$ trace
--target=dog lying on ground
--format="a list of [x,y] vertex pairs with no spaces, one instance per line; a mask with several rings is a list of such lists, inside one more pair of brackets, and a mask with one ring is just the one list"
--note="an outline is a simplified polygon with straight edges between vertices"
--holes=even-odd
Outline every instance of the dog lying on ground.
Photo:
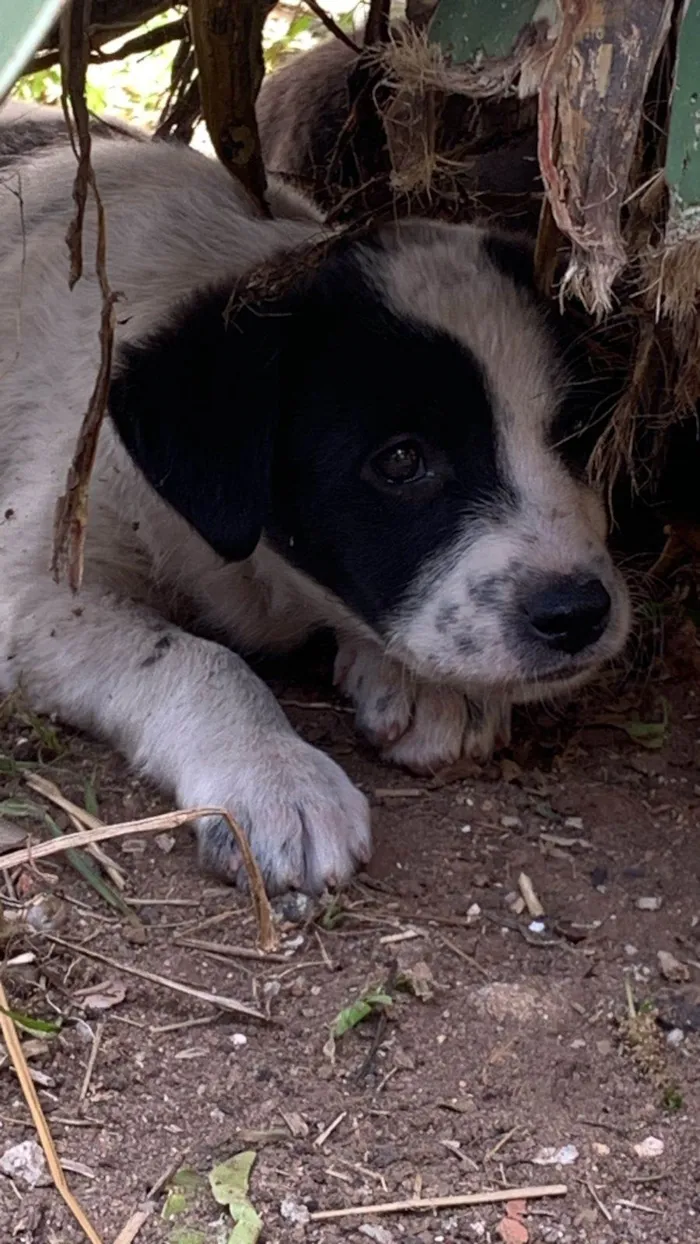
[[[85,274],[70,293],[65,236],[72,214],[73,152],[53,146],[7,164],[0,179],[0,563],[1,691],[22,685],[35,707],[112,741],[140,771],[171,791],[181,806],[226,805],[246,828],[270,891],[341,884],[371,852],[367,801],[332,760],[297,737],[271,693],[238,654],[290,650],[318,628],[332,627],[337,637],[336,680],[355,706],[358,726],[389,761],[430,772],[465,755],[484,757],[507,731],[510,705],[573,689],[622,649],[629,627],[628,593],[606,550],[604,508],[565,460],[566,373],[527,282],[521,250],[473,227],[409,221],[334,240],[314,265],[297,263],[299,250],[328,233],[316,211],[287,188],[270,185],[271,220],[260,219],[222,166],[184,147],[112,138],[94,141],[93,166],[107,214],[110,285],[121,294],[109,408],[92,480],[83,587],[79,597],[49,575],[53,514],[97,372],[100,295],[93,269],[97,217],[89,201],[84,234]],[[226,314],[233,290],[256,265],[274,260],[289,270],[286,292]],[[201,862],[232,881],[240,875],[240,860],[224,823],[197,826]]]

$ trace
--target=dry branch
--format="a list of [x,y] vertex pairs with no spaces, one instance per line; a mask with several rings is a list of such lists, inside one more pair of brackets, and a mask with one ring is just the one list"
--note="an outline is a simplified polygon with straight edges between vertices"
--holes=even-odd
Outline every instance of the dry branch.
[[226,821],[239,848],[248,880],[258,927],[258,937],[261,950],[265,952],[276,951],[278,942],[260,869],[253,855],[244,832],[226,809],[215,807],[206,807],[168,813],[153,817],[69,834],[0,856],[0,869],[5,870],[34,862],[42,858],[94,843],[140,833],[157,832],[180,827],[202,818],[215,816]]
[[[78,163],[73,194],[76,212],[66,237],[70,258],[69,288],[73,288],[83,273],[83,228],[88,192],[92,190],[97,212],[96,271],[102,299],[99,334],[100,362],[96,381],[81,427],[73,459],[69,468],[65,493],[57,503],[54,526],[54,544],[51,570],[56,580],[65,572],[72,591],[78,591],[82,581],[90,477],[96,454],[100,429],[106,412],[114,339],[114,305],[116,298],[109,286],[106,267],[106,227],[104,211],[91,162],[91,140],[85,90],[88,55],[87,29],[92,0],[72,0],[62,18],[61,68],[62,76],[62,103]],[[77,134],[77,149],[73,125]]]
[[270,216],[266,198],[266,180],[254,104],[264,75],[264,63],[262,38],[265,21],[274,1],[266,0],[189,0],[190,17],[199,76],[199,88],[203,114],[212,143],[220,160],[232,175],[243,184],[262,215]]
[[0,1026],[9,1056],[19,1081],[22,1091],[40,1140],[54,1184],[61,1197],[91,1244],[101,1244],[101,1240],[82,1207],[69,1189],[52,1136],[38,1097],[13,1020],[8,1013],[10,1008],[3,986],[0,981]]

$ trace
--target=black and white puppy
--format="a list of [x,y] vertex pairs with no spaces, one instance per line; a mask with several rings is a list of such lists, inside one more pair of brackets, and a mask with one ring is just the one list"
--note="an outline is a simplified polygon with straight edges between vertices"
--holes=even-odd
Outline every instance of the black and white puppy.
[[[36,707],[109,739],[144,773],[171,790],[181,806],[225,805],[243,822],[271,890],[342,883],[371,852],[368,804],[335,762],[297,737],[272,695],[237,652],[290,650],[316,628],[332,626],[338,637],[337,680],[356,706],[358,726],[391,761],[428,772],[465,755],[484,756],[508,729],[510,705],[576,687],[621,649],[630,626],[627,592],[606,551],[604,508],[562,458],[558,421],[567,381],[511,247],[471,227],[409,222],[334,244],[316,266],[298,265],[298,249],[325,236],[315,210],[286,188],[271,186],[272,222],[254,216],[243,194],[220,165],[187,149],[125,140],[94,142],[94,167],[106,212],[111,286],[120,293],[114,379],[92,484],[84,585],[78,598],[49,574],[53,513],[97,371],[100,294],[92,269],[96,228],[94,205],[88,207],[84,234],[85,275],[69,293],[65,240],[76,160],[70,151],[50,148],[6,167],[0,180],[0,542],[1,691],[22,685]],[[300,272],[276,303],[244,304],[232,318],[225,313],[235,286],[255,265],[277,258]],[[225,826],[208,821],[198,828],[202,863],[234,880],[241,865]]]

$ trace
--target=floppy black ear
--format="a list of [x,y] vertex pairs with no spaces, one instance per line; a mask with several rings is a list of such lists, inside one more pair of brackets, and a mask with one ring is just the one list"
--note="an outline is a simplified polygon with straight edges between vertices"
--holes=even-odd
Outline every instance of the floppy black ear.
[[250,556],[260,537],[268,509],[273,443],[279,416],[279,361],[282,328],[280,318],[244,308],[228,326],[224,317],[230,290],[203,293],[184,308],[178,318],[138,345],[127,345],[119,353],[117,372],[110,389],[110,415],[128,453],[158,494],[186,519],[217,553],[231,562]]

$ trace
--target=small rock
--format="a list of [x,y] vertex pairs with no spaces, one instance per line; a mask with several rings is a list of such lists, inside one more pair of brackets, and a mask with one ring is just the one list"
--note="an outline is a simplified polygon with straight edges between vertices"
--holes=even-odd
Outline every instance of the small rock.
[[231,1035],[229,1039],[232,1045],[236,1047],[242,1047],[246,1045],[248,1040],[244,1033],[236,1032]]
[[611,1151],[609,1146],[602,1142],[592,1142],[591,1147],[593,1153],[600,1157],[604,1157],[609,1156]]
[[120,844],[120,849],[123,854],[137,856],[141,856],[145,854],[147,847],[146,839],[133,837],[125,837]]
[[0,1170],[11,1179],[19,1180],[31,1189],[41,1185],[47,1185],[52,1182],[51,1177],[47,1169],[45,1156],[40,1146],[33,1140],[27,1140],[6,1149],[0,1158]]
[[380,1224],[373,1223],[361,1224],[358,1229],[359,1233],[378,1244],[394,1244],[394,1236],[388,1229]]
[[541,1165],[569,1165],[574,1163],[579,1157],[579,1152],[575,1145],[568,1144],[558,1149],[555,1147],[545,1147],[540,1149],[537,1154],[532,1160],[534,1164]]
[[634,1145],[633,1148],[636,1155],[641,1158],[654,1158],[662,1155],[665,1147],[663,1140],[653,1136],[649,1136],[642,1141]]
[[285,895],[278,901],[277,909],[284,920],[294,924],[303,924],[308,921],[313,913],[314,901],[310,896],[300,891],[294,891]]
[[481,908],[479,904],[473,903],[468,909],[466,914],[468,919],[475,920],[481,915]]
[[539,920],[532,920],[528,926],[529,931],[534,934],[540,934],[544,933],[546,927],[543,921]]
[[673,1047],[678,1047],[684,1039],[685,1034],[682,1029],[675,1027],[667,1035],[667,1043]]
[[535,986],[520,982],[495,982],[481,986],[469,991],[471,1001],[478,1013],[498,1023],[514,1022],[522,1025],[545,1022],[562,1018],[568,1014],[568,1009],[564,1001],[554,990],[546,991],[539,984]]
[[661,950],[657,954],[660,972],[666,979],[675,983],[681,983],[690,979],[690,972],[688,967],[677,959],[669,952]]
[[659,896],[642,896],[636,900],[636,906],[638,910],[645,911],[658,911],[662,907],[663,899]]
[[306,1226],[310,1221],[310,1212],[305,1204],[297,1202],[290,1198],[283,1200],[280,1206],[280,1215],[287,1221],[297,1226]]
[[639,952],[637,947],[630,943],[626,943],[624,947],[625,954],[629,957],[633,958],[638,955]]
[[582,818],[578,816],[569,816],[565,818],[564,824],[566,828],[572,829],[581,832],[584,828],[584,823]]
[[501,817],[501,826],[507,829],[514,829],[522,826],[522,821],[520,817],[516,815],[505,815]]
[[154,836],[154,843],[163,853],[167,854],[171,853],[175,845],[176,840],[174,834],[162,833]]

